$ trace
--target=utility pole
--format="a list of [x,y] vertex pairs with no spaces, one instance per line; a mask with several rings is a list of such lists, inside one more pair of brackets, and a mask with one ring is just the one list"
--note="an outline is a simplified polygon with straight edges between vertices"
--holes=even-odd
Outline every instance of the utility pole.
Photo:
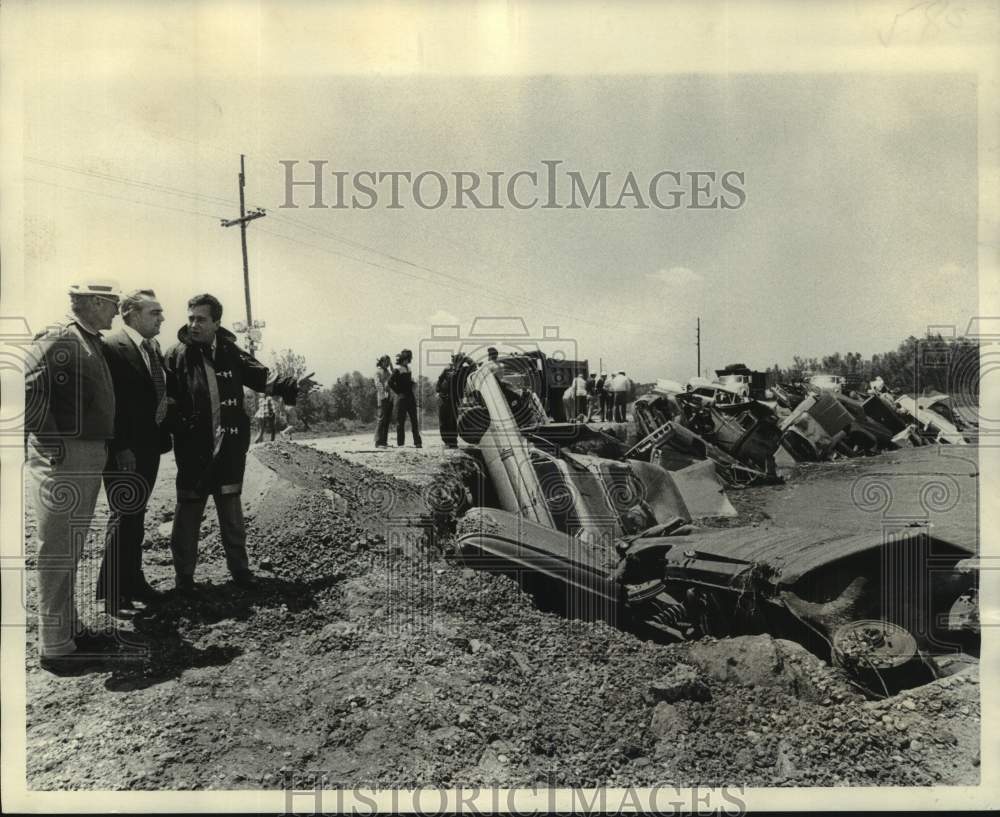
[[697,366],[696,373],[698,377],[701,377],[701,345],[700,322],[700,315],[698,318],[697,316],[696,331]]
[[249,279],[247,243],[247,224],[251,221],[266,215],[265,211],[259,207],[247,215],[245,208],[245,157],[242,153],[240,157],[239,190],[240,218],[220,221],[223,227],[229,227],[239,224],[241,233],[244,291],[245,289],[246,323],[243,328],[240,321],[233,325],[237,332],[245,332],[248,337],[248,349],[251,355],[254,355],[260,336],[260,331],[266,324],[262,321],[255,322],[252,317],[252,312]]

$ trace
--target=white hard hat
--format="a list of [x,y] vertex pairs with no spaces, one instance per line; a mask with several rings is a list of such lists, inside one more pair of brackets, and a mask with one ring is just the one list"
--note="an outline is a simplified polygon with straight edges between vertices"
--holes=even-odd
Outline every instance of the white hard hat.
[[79,282],[71,284],[68,289],[68,293],[72,295],[98,295],[109,297],[120,298],[120,286],[117,280],[108,278],[106,279],[89,278]]

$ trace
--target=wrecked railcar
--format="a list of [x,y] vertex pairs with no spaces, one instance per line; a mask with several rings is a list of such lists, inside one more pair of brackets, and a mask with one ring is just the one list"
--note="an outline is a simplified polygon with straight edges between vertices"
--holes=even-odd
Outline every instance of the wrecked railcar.
[[[474,437],[484,476],[492,488],[492,506],[474,506],[459,520],[456,539],[459,556],[471,566],[514,573],[530,587],[542,584],[547,598],[560,597],[569,616],[602,618],[664,641],[764,632],[797,640],[824,657],[841,665],[869,690],[879,694],[930,680],[938,671],[933,656],[961,651],[978,656],[977,575],[970,551],[918,529],[906,529],[887,539],[882,533],[844,536],[830,531],[747,528],[700,531],[691,526],[683,495],[670,472],[651,464],[568,452],[555,440],[536,435],[543,427],[521,428],[500,382],[482,370],[469,379],[479,419]],[[573,445],[597,438],[578,428]]]
[[820,461],[839,456],[853,456],[876,453],[896,448],[896,436],[905,429],[905,424],[893,408],[876,395],[860,400],[838,392],[824,391],[806,396],[781,423],[781,445],[796,461]]
[[966,432],[971,432],[972,428],[967,425],[953,405],[949,395],[939,394],[916,396],[907,394],[895,398],[895,406],[916,428],[920,437],[929,442],[959,445],[966,445],[969,441],[966,436]]
[[774,459],[781,437],[779,424],[773,410],[758,401],[748,400],[723,405],[705,401],[691,392],[671,390],[667,387],[657,388],[637,399],[633,408],[636,434],[639,438],[629,451],[628,456],[652,461],[669,470],[688,465],[693,461],[708,459],[713,461],[721,478],[731,487],[778,481]]

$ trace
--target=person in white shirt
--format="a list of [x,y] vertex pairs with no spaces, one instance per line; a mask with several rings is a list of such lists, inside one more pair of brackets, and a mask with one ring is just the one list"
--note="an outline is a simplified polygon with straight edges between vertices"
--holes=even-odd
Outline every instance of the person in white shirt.
[[626,422],[627,408],[632,387],[631,381],[626,375],[625,370],[620,370],[611,379],[610,386],[606,386],[612,397],[612,421],[622,423]]

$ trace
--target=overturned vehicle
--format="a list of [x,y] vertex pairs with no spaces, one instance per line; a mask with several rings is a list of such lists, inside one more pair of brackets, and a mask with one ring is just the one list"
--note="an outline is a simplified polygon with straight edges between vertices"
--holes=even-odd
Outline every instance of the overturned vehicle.
[[458,418],[460,433],[473,447],[464,460],[479,483],[471,489],[472,501],[456,524],[456,546],[459,557],[470,566],[512,574],[541,599],[575,618],[600,618],[648,637],[669,641],[764,632],[795,640],[849,672],[857,683],[872,694],[887,694],[931,680],[941,672],[934,658],[959,653],[978,657],[978,574],[971,551],[932,535],[927,528],[903,528],[895,537],[880,533],[843,535],[821,530],[745,528],[700,529],[690,523],[699,514],[693,510],[719,483],[684,484],[655,463],[616,457],[616,441],[579,424],[574,428],[519,422],[518,394],[482,369],[469,377],[467,398]]
[[727,400],[718,399],[730,393],[720,386],[714,394],[707,386],[686,390],[672,381],[661,380],[646,394],[637,399],[634,406],[636,440],[626,455],[658,464],[670,471],[681,468],[693,462],[706,459],[714,463],[717,473],[727,486],[734,487],[780,481],[777,476],[774,455],[781,441],[781,430],[774,412],[761,402],[737,395]]

